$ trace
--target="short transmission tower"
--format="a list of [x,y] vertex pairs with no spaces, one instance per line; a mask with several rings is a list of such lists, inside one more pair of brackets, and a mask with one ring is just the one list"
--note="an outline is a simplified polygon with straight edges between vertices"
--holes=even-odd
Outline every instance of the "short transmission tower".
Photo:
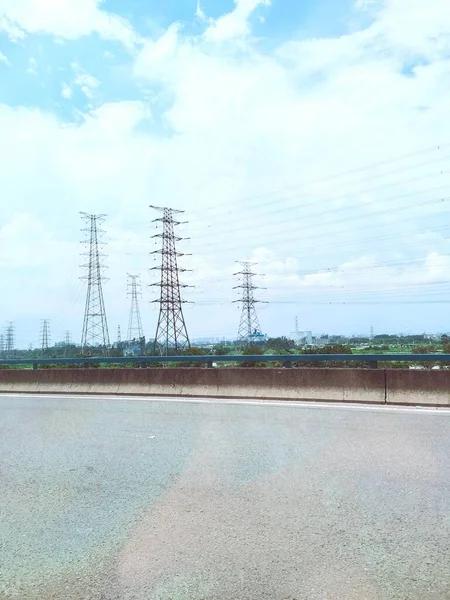
[[87,249],[82,255],[88,257],[88,262],[82,266],[86,269],[86,275],[80,278],[87,282],[87,293],[81,343],[82,352],[87,353],[92,349],[100,347],[105,351],[109,346],[110,342],[102,286],[102,282],[107,281],[103,274],[105,267],[102,262],[105,255],[100,253],[101,239],[104,231],[100,226],[107,215],[98,215],[81,213],[83,219],[89,226],[83,230],[87,236],[85,242]]
[[50,341],[50,324],[49,320],[45,319],[43,321],[42,319],[41,329],[41,333],[40,337],[41,341],[41,348],[44,352],[45,351],[49,349]]
[[128,344],[133,340],[138,340],[143,338],[143,331],[138,300],[142,295],[140,279],[140,275],[134,275],[128,274],[128,295],[131,296],[131,303],[128,326],[127,337]]
[[246,344],[264,341],[255,307],[255,304],[262,302],[254,298],[254,291],[259,288],[253,284],[253,279],[257,274],[252,271],[253,263],[249,261],[237,261],[243,266],[243,270],[233,275],[242,277],[242,284],[233,289],[242,289],[242,298],[234,302],[242,303],[242,311],[238,334],[238,341]]
[[178,258],[185,255],[176,251],[176,243],[183,239],[175,235],[174,227],[182,223],[174,219],[174,214],[179,214],[184,211],[161,207],[152,206],[150,207],[161,212],[162,216],[153,222],[163,222],[163,232],[152,237],[156,238],[162,238],[162,248],[152,254],[160,253],[162,257],[161,266],[152,269],[161,271],[161,277],[160,282],[151,285],[160,287],[160,299],[155,301],[160,303],[160,310],[154,344],[154,350],[165,356],[190,347],[190,342],[182,310],[182,304],[186,302],[181,298],[181,288],[191,287],[186,285],[182,285],[179,280],[179,273],[187,270],[178,267]]
[[67,347],[71,345],[71,335],[70,331],[65,331],[64,340],[64,345]]
[[3,355],[5,351],[5,342],[4,335],[2,334],[0,334],[0,355]]
[[11,357],[14,352],[15,346],[15,330],[14,323],[10,321],[6,329],[6,339],[5,350],[7,357]]

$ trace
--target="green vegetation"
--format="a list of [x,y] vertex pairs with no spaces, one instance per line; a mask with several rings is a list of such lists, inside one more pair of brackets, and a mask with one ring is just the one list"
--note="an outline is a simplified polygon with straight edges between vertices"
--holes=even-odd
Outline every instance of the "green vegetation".
[[[286,356],[286,361],[279,361],[275,363],[269,363],[262,361],[246,361],[239,364],[243,367],[281,367],[287,363],[295,367],[367,367],[368,363],[364,359],[365,354],[378,354],[381,367],[383,354],[418,354],[443,353],[450,354],[450,337],[446,335],[441,336],[411,335],[404,336],[396,335],[380,334],[371,339],[363,337],[325,336],[314,340],[314,345],[306,346],[284,336],[266,339],[264,343],[256,343],[243,346],[237,342],[223,342],[202,347],[197,345],[178,353],[183,356],[208,356],[210,360],[200,363],[192,361],[168,363],[167,367],[205,367],[214,362],[214,356],[241,355],[270,355],[274,354]],[[71,358],[86,358],[79,347],[73,344],[68,346],[59,344],[45,351],[38,349],[15,351],[5,358],[21,358],[29,360]],[[296,354],[351,354],[361,356],[361,362],[311,361],[290,363],[289,357]],[[111,347],[106,353],[101,347],[91,350],[90,356],[127,357],[125,343]],[[139,368],[143,366],[132,354],[127,363],[106,363],[89,366],[93,368]],[[146,343],[144,339],[140,345],[141,356],[153,356],[153,341]],[[411,364],[400,361],[396,363],[382,363],[388,367],[399,368]],[[153,363],[147,367],[161,367],[165,361],[161,355],[161,362]],[[41,365],[40,368],[64,368],[64,365]],[[229,362],[220,362],[221,367],[235,366],[237,363]],[[428,369],[434,363],[423,363]],[[0,366],[0,368],[16,368],[11,366]],[[85,364],[79,364],[77,368],[84,368]]]

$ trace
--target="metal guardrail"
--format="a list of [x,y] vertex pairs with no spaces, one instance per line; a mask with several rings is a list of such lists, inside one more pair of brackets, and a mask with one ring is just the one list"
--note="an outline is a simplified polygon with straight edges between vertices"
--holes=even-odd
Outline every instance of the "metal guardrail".
[[299,355],[236,355],[214,356],[210,355],[202,356],[151,356],[117,357],[64,358],[0,359],[0,366],[31,366],[36,369],[41,365],[80,365],[87,368],[94,364],[124,364],[137,363],[142,367],[156,363],[206,363],[209,368],[213,367],[213,363],[228,362],[242,363],[247,362],[277,362],[288,368],[294,363],[321,362],[355,362],[366,363],[373,368],[378,368],[378,362],[445,362],[450,363],[450,354],[388,354],[384,355],[376,354],[303,354]]

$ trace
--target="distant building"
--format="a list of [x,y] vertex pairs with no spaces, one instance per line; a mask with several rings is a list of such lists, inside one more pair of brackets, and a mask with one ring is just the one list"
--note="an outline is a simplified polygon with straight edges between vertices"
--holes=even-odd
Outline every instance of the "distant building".
[[263,344],[267,341],[267,336],[256,330],[254,330],[254,331],[248,338],[248,343],[253,344]]

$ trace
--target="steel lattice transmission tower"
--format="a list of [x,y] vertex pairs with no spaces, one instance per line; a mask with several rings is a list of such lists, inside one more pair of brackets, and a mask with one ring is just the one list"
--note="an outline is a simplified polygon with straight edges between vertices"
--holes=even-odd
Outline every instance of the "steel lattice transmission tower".
[[3,355],[5,350],[5,344],[4,335],[2,334],[0,334],[0,355]]
[[128,326],[127,337],[127,341],[137,340],[144,337],[138,301],[138,297],[142,296],[140,279],[140,275],[134,275],[128,274],[128,295],[131,296],[131,303]]
[[100,252],[104,231],[100,226],[105,219],[106,215],[99,215],[80,213],[87,226],[82,231],[86,232],[85,244],[88,250],[81,255],[88,257],[88,262],[82,266],[86,269],[86,275],[80,278],[87,282],[87,292],[81,343],[82,352],[85,352],[92,348],[101,347],[105,350],[110,344],[102,286],[102,282],[107,281],[103,274],[106,268],[103,263],[105,255]]
[[45,319],[43,321],[42,319],[41,330],[41,349],[44,351],[49,349],[50,341],[50,324],[49,320]]
[[178,258],[185,255],[176,251],[176,243],[184,239],[175,235],[174,228],[182,223],[174,219],[174,214],[179,214],[183,211],[162,207],[150,206],[162,213],[162,217],[153,221],[163,223],[163,232],[152,237],[156,238],[162,238],[162,248],[151,254],[162,254],[161,266],[155,267],[151,270],[159,270],[161,274],[160,282],[151,285],[160,287],[160,299],[153,302],[161,304],[154,344],[154,351],[166,355],[191,347],[182,309],[182,304],[186,302],[181,298],[181,288],[186,288],[190,286],[180,284],[179,273],[187,271],[178,266]]
[[13,354],[15,347],[15,331],[14,324],[13,322],[9,322],[9,324],[6,329],[6,339],[5,350],[8,357],[9,357]]
[[262,302],[254,298],[254,291],[259,288],[253,284],[253,279],[257,274],[252,271],[252,267],[256,265],[250,261],[237,261],[244,267],[241,271],[233,275],[242,277],[242,284],[232,289],[242,289],[242,298],[234,302],[242,304],[242,311],[238,333],[238,341],[245,343],[251,343],[255,341],[261,341],[263,336],[255,307],[255,304]]

